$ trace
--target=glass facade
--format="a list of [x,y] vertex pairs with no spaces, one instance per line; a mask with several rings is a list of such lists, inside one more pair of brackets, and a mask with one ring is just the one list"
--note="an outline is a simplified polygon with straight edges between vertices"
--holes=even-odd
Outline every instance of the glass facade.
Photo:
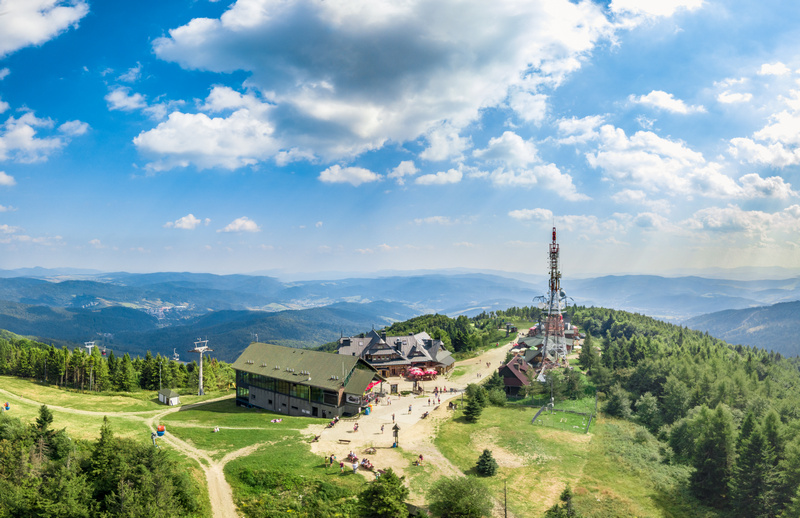
[[236,371],[237,387],[237,398],[246,403],[249,398],[249,389],[251,386],[286,395],[306,401],[334,406],[338,406],[338,392],[324,390],[320,388],[299,384],[295,384],[288,381],[280,380],[257,374],[243,371]]

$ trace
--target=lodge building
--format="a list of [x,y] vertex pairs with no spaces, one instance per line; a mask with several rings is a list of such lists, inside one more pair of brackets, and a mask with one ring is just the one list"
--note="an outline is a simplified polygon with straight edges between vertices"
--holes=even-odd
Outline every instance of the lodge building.
[[361,358],[255,342],[248,347],[232,365],[236,373],[236,406],[258,407],[274,412],[294,416],[305,416],[326,418],[359,413],[365,401],[365,391],[374,381],[384,381],[376,370]]

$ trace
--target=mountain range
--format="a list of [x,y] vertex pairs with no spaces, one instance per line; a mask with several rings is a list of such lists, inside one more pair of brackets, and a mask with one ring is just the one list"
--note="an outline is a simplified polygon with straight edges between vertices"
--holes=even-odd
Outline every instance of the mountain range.
[[[145,274],[33,268],[13,271],[0,269],[0,328],[54,343],[78,343],[93,340],[120,351],[142,354],[147,350],[167,354],[187,350],[198,337],[208,337],[217,357],[232,361],[257,334],[259,340],[299,347],[317,345],[337,339],[342,334],[354,334],[426,313],[470,316],[481,312],[535,304],[535,298],[546,293],[547,279],[543,276],[462,272],[430,272],[382,277],[359,277],[330,280],[284,281],[269,276],[163,272]],[[800,279],[732,280],[692,276],[672,277],[628,275],[577,279],[562,278],[562,286],[574,303],[636,312],[696,328],[705,325],[716,337],[728,338],[711,331],[715,316],[700,316],[725,310],[744,310],[800,300]],[[744,333],[738,343],[753,344],[759,333]],[[782,325],[773,329],[779,335],[790,328]],[[725,312],[721,320],[736,318]],[[794,337],[783,337],[783,344]],[[722,323],[718,329],[730,329]]]

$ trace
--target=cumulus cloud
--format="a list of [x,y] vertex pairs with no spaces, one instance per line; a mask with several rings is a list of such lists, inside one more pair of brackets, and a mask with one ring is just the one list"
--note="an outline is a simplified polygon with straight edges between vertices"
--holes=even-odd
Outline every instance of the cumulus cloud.
[[794,205],[773,213],[755,210],[744,210],[734,204],[726,207],[712,207],[700,210],[695,213],[683,223],[686,227],[715,234],[739,236],[745,238],[753,238],[762,243],[774,242],[779,238],[785,239],[796,235],[800,230],[800,205]]
[[742,103],[749,102],[753,97],[751,93],[744,93],[724,91],[717,95],[718,102],[726,104]]
[[16,185],[16,183],[15,179],[11,176],[2,171],[0,171],[0,186],[5,186],[7,187]]
[[0,128],[0,160],[10,159],[24,163],[30,163],[44,161],[53,153],[63,147],[65,143],[63,139],[56,137],[37,138],[36,134],[38,129],[51,129],[54,124],[52,120],[38,118],[31,112],[27,112],[18,118],[10,117]]
[[780,97],[784,109],[770,116],[766,125],[759,130],[753,133],[752,137],[738,137],[730,140],[729,153],[735,158],[745,162],[758,163],[780,168],[792,165],[800,164],[800,90],[790,90],[787,96]]
[[[276,2],[269,0],[238,0],[220,18],[197,18],[154,41],[153,48],[158,57],[186,68],[226,73],[240,70],[248,72],[247,87],[271,108],[257,113],[250,109],[246,116],[274,128],[278,145],[269,146],[264,159],[291,148],[330,160],[352,157],[390,142],[406,142],[422,138],[428,144],[419,158],[435,161],[457,158],[469,148],[470,141],[461,131],[479,118],[483,108],[510,106],[522,120],[537,122],[545,116],[547,99],[539,89],[556,87],[578,67],[600,41],[611,39],[618,27],[596,3],[559,0],[520,3],[509,0],[491,3],[448,0],[433,3],[416,0],[405,2],[351,0]],[[158,160],[158,167],[176,167],[199,158],[185,154],[171,161],[172,149],[149,150]],[[205,127],[196,119],[197,127],[183,127],[185,134],[198,130],[205,139]],[[302,34],[314,34],[315,38],[301,38]],[[144,133],[138,142],[144,144]]]
[[622,129],[605,124],[600,130],[600,144],[597,150],[586,155],[589,164],[604,171],[606,178],[617,182],[626,188],[660,193],[671,196],[680,195],[698,195],[717,198],[735,198],[762,197],[768,193],[772,196],[781,198],[791,191],[791,186],[776,178],[762,179],[747,175],[740,178],[740,184],[722,172],[722,166],[714,162],[707,162],[702,154],[687,147],[685,143],[662,138],[652,132],[640,131],[628,137]]
[[598,128],[605,123],[604,117],[599,115],[595,115],[582,118],[559,119],[556,124],[557,130],[559,137],[557,143],[568,145],[583,144],[599,138]]
[[16,208],[9,206],[0,205],[0,212],[12,212],[16,210]]
[[202,220],[196,217],[191,213],[187,215],[178,219],[173,222],[168,222],[164,224],[164,228],[175,228],[180,229],[191,230],[196,228],[202,224],[207,226],[210,222],[209,218]]
[[428,174],[420,176],[415,179],[415,183],[421,185],[441,185],[459,183],[462,179],[463,175],[462,171],[455,169],[450,169],[447,171],[441,171],[434,174]]
[[673,94],[658,90],[652,90],[649,94],[637,97],[633,95],[629,96],[629,101],[638,104],[649,106],[674,113],[684,114],[697,113],[701,113],[706,111],[702,105],[698,106],[688,105],[683,101],[674,97]]
[[61,124],[57,129],[62,133],[68,136],[79,136],[85,134],[88,130],[90,126],[86,123],[78,120],[70,121]]
[[319,180],[325,183],[348,183],[356,187],[364,183],[368,183],[380,180],[381,176],[367,169],[358,167],[342,167],[338,165],[333,165],[320,173]]
[[2,13],[0,17],[0,58],[5,56],[19,49],[32,45],[39,45],[55,37],[62,32],[72,27],[76,27],[78,23],[89,11],[88,3],[82,0],[65,1],[61,0],[4,0],[0,6]]
[[537,150],[535,145],[531,140],[527,141],[512,131],[506,131],[501,136],[490,139],[487,148],[473,151],[473,156],[484,159],[488,162],[500,162],[511,167],[523,167],[538,161]]
[[240,217],[235,220],[222,229],[217,230],[217,232],[223,232],[227,233],[234,232],[238,233],[245,232],[258,232],[261,230],[257,224],[249,218],[245,217]]
[[2,80],[10,74],[10,69],[6,67],[2,68],[0,68],[0,80]]
[[416,175],[419,171],[415,166],[414,162],[410,160],[403,161],[390,172],[386,175],[389,178],[395,179],[399,185],[404,185],[405,180],[403,179],[407,176],[412,176]]
[[161,171],[193,164],[200,169],[218,168],[233,169],[254,164],[273,155],[279,149],[272,136],[274,129],[269,123],[252,116],[248,110],[243,108],[226,117],[210,117],[204,113],[188,114],[175,111],[170,114],[167,120],[161,123],[154,129],[141,132],[133,141],[139,150],[147,156],[160,157],[147,165],[148,170]]
[[540,208],[536,208],[534,209],[519,209],[510,211],[508,214],[511,218],[523,221],[539,221],[541,222],[552,221],[553,217],[553,214],[551,210]]
[[110,110],[116,110],[129,111],[141,109],[147,107],[147,104],[144,96],[138,93],[130,94],[130,88],[126,87],[116,87],[105,96],[108,106]]
[[646,17],[667,16],[671,16],[679,10],[683,9],[691,11],[700,8],[703,4],[703,0],[612,0],[610,7],[611,11],[616,13],[643,16]]
[[776,76],[787,75],[791,73],[791,69],[782,62],[776,62],[774,63],[768,63],[762,64],[758,72],[759,75],[772,75]]

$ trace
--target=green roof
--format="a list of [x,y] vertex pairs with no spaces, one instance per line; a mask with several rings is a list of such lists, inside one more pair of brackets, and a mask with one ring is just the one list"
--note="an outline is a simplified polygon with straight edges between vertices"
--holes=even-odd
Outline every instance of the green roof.
[[[348,381],[345,391],[354,394],[362,394],[373,377],[380,377],[375,369],[366,362],[357,357],[304,349],[300,349],[255,342],[249,345],[232,365],[235,370],[258,374],[280,380],[337,391]],[[359,386],[364,385],[358,393]],[[369,377],[366,383],[362,382]]]
[[179,397],[178,393],[170,389],[164,389],[159,391],[159,394],[169,398]]

